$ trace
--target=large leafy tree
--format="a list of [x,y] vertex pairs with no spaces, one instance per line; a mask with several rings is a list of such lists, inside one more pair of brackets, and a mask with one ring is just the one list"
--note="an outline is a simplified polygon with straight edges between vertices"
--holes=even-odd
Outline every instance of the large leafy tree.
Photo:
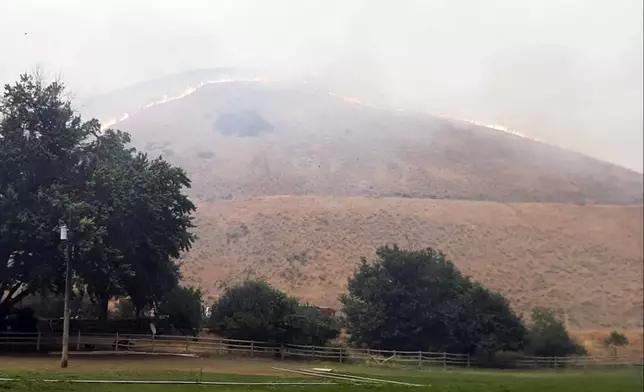
[[467,280],[463,283],[467,290],[456,299],[446,306],[446,322],[449,326],[445,349],[451,352],[459,352],[471,354],[475,353],[488,355],[500,351],[518,351],[523,348],[526,330],[522,320],[513,312],[507,299],[499,293],[488,290],[479,283]]
[[357,343],[383,349],[444,351],[469,353],[502,350],[517,350],[521,348],[525,331],[522,322],[511,309],[508,303],[500,294],[489,291],[481,285],[463,276],[445,254],[431,248],[419,251],[407,251],[394,246],[376,249],[377,258],[372,264],[363,259],[358,269],[348,282],[348,293],[341,298],[352,340]]
[[71,225],[72,263],[77,281],[103,309],[100,313],[105,318],[109,298],[128,294],[137,308],[157,302],[177,285],[179,273],[175,260],[193,243],[191,212],[196,208],[181,191],[191,183],[183,170],[172,166],[160,158],[151,159],[129,147],[129,135],[113,130],[101,131],[97,120],[83,122],[64,97],[64,87],[58,83],[45,84],[39,77],[23,75],[18,83],[6,87],[0,106],[0,317],[25,296],[38,291],[56,290],[61,287],[64,262],[64,250],[57,231],[61,221]]
[[68,102],[63,97],[63,86],[56,82],[46,85],[36,76],[23,75],[18,83],[6,86],[0,101],[0,313],[5,313],[25,296],[36,291],[50,289],[59,279],[63,263],[59,237],[56,230],[68,204],[78,195],[78,189],[72,186],[73,180],[80,170],[80,163],[89,139],[99,128],[97,121],[82,122],[79,116],[75,115]]
[[170,165],[160,158],[149,161],[146,156],[140,154],[135,160],[143,169],[132,175],[140,174],[133,190],[137,194],[127,210],[129,215],[135,219],[120,221],[132,223],[125,229],[128,233],[127,252],[124,252],[126,262],[130,268],[122,278],[123,286],[131,298],[137,310],[147,306],[153,306],[161,300],[165,294],[177,286],[179,275],[178,265],[174,261],[180,257],[182,252],[190,249],[195,236],[188,231],[192,226],[190,214],[195,208],[188,198],[180,192],[183,187],[191,185],[184,171]]
[[99,305],[101,318],[106,317],[109,298],[128,294],[138,314],[144,308],[153,306],[178,284],[179,270],[175,260],[180,257],[181,252],[189,249],[195,237],[188,231],[192,226],[191,213],[195,208],[188,198],[180,191],[191,184],[183,170],[172,166],[160,158],[151,160],[144,154],[133,154],[133,150],[124,148],[129,141],[127,135],[107,130],[103,144],[98,148],[95,158],[97,162],[89,165],[91,174],[86,184],[86,198],[92,203],[100,219],[95,223],[100,229],[91,246],[87,247],[86,261],[81,264],[89,293]]

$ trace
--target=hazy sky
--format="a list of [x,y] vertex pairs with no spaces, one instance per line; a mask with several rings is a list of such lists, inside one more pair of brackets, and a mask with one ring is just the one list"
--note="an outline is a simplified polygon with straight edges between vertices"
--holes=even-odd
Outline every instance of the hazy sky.
[[0,83],[14,81],[20,73],[39,66],[50,74],[59,74],[79,98],[121,87],[132,83],[178,71],[219,66],[265,67],[285,77],[315,76],[327,79],[335,88],[347,94],[387,104],[509,126],[534,137],[580,151],[642,171],[642,0],[391,0],[246,1],[242,0],[76,0],[0,0]]

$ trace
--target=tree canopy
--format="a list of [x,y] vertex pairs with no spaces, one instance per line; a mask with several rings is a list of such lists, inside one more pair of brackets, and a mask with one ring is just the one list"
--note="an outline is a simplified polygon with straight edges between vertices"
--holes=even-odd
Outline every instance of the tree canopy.
[[628,338],[622,333],[615,330],[614,329],[604,341],[604,345],[613,349],[613,353],[616,357],[617,353],[617,348],[623,346],[628,346],[629,342]]
[[444,253],[430,248],[418,251],[407,251],[394,246],[377,248],[377,259],[370,264],[364,259],[348,283],[348,293],[341,298],[352,340],[356,343],[382,349],[443,351],[469,353],[508,350],[516,351],[522,348],[525,331],[522,321],[511,309],[508,302],[501,294],[493,292],[463,276]]
[[157,315],[167,317],[172,326],[179,330],[187,331],[196,336],[201,328],[204,320],[204,316],[203,295],[201,290],[190,287],[176,287],[166,294],[160,302],[157,308]]
[[102,131],[98,120],[83,121],[65,97],[64,86],[56,81],[48,84],[35,75],[22,75],[17,84],[5,86],[0,102],[0,319],[25,296],[39,292],[57,292],[62,288],[65,259],[64,245],[59,236],[60,224],[69,225],[72,250],[71,260],[78,292],[86,292],[104,310],[99,313],[106,316],[108,299],[127,294],[137,309],[158,301],[178,284],[179,272],[175,260],[194,242],[191,214],[196,208],[181,191],[191,183],[184,171],[159,158],[151,159],[129,147],[129,135],[115,130]]
[[567,356],[575,354],[586,354],[586,349],[571,338],[566,329],[564,322],[551,309],[541,308],[537,308],[533,310],[527,336],[526,353],[537,356]]
[[335,318],[321,314],[318,308],[305,304],[300,304],[298,300],[287,295],[263,281],[247,281],[228,287],[214,306],[208,323],[210,330],[228,338],[279,343],[289,343],[315,345],[324,345],[328,340],[337,336],[340,331],[339,323]]

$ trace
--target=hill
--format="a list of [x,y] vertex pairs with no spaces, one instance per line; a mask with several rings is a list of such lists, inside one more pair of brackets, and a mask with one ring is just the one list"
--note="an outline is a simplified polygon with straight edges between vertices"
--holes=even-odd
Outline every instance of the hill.
[[194,183],[189,195],[197,201],[198,243],[182,262],[185,282],[201,285],[212,298],[224,281],[257,275],[315,304],[333,306],[361,256],[371,257],[376,247],[391,242],[414,248],[434,246],[447,252],[466,273],[507,295],[521,312],[543,304],[564,310],[571,325],[581,328],[642,327],[643,284],[642,175],[615,165],[529,139],[461,121],[375,107],[341,97],[308,84],[268,82],[224,70],[200,71],[149,82],[94,99],[84,107],[100,119],[123,118],[114,126],[132,134],[133,144],[153,156],[160,155],[187,170]]
[[565,311],[571,327],[592,328],[615,326],[642,327],[643,286],[642,257],[643,245],[642,206],[581,206],[554,204],[509,203],[352,197],[346,198],[285,196],[243,201],[202,202],[198,206],[198,241],[194,250],[185,255],[182,269],[186,283],[201,285],[211,297],[218,293],[221,283],[251,277],[262,277],[293,294],[319,305],[336,306],[338,295],[343,292],[348,277],[363,256],[372,259],[376,247],[386,243],[394,243],[413,248],[434,246],[445,251],[466,274],[507,295],[518,310],[527,312],[535,306],[549,306]]
[[592,204],[638,204],[642,202],[642,175],[624,168],[552,146],[480,126],[423,115],[375,108],[351,102],[315,89],[297,88],[270,83],[238,82],[205,85],[181,99],[150,107],[121,121],[117,127],[131,133],[134,144],[154,155],[162,154],[169,160],[187,169],[194,182],[192,196],[207,200],[245,198],[270,195],[313,195],[394,197]]

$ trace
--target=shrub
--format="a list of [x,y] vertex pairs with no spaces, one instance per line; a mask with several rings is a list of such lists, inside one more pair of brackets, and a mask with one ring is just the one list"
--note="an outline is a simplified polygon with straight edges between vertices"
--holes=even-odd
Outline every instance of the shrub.
[[274,343],[290,343],[306,345],[322,345],[339,334],[340,328],[336,319],[330,316],[325,316],[320,313],[319,309],[313,306],[300,304],[298,300],[289,296],[265,282],[257,280],[248,280],[236,285],[227,287],[218,302],[213,306],[208,325],[211,331],[228,338],[243,340],[263,341]]
[[131,318],[136,316],[136,312],[134,306],[129,298],[122,298],[118,300],[116,308],[116,317],[123,319]]
[[623,334],[619,332],[614,330],[610,334],[604,341],[604,345],[613,349],[614,351],[614,355],[617,356],[617,348],[619,347],[628,345],[629,341],[627,337]]
[[306,304],[299,304],[295,314],[288,320],[288,324],[292,331],[292,337],[290,343],[305,345],[323,346],[330,340],[338,336],[340,332],[340,323],[338,319],[332,316],[322,314],[319,308]]
[[538,308],[533,310],[531,319],[531,323],[528,329],[526,348],[526,353],[530,355],[539,356],[560,357],[574,355],[586,355],[586,349],[575,341],[568,333],[563,322],[552,310],[543,308]]
[[201,328],[203,323],[204,316],[203,295],[201,290],[188,287],[177,287],[168,293],[159,304],[157,311],[158,315],[162,317],[167,317],[170,323],[176,328],[180,330],[188,331],[196,336]]

